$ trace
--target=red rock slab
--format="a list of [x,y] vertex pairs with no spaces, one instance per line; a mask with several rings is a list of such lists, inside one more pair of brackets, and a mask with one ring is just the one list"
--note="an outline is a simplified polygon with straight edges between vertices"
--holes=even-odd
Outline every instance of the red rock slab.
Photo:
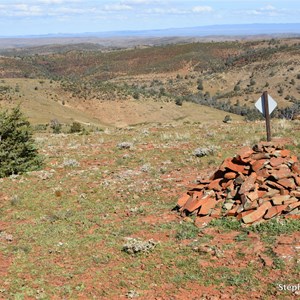
[[223,189],[227,189],[227,188],[231,190],[235,189],[234,188],[234,181],[233,180],[229,180],[229,181],[223,183],[222,186]]
[[280,153],[281,157],[285,157],[283,158],[290,156],[291,152],[289,151],[291,150],[284,149],[280,150]]
[[203,202],[199,210],[198,215],[208,215],[211,211],[215,207],[218,202],[213,198],[211,197],[207,197]]
[[251,155],[251,159],[254,160],[269,159],[271,157],[269,153],[266,153],[262,152],[260,153],[255,153]]
[[263,152],[264,151],[264,147],[263,147],[262,143],[260,143],[255,145],[251,148],[256,152]]
[[283,211],[287,212],[290,212],[296,208],[300,206],[300,201],[295,202],[290,204],[289,203],[286,209]]
[[284,202],[289,200],[290,198],[290,196],[288,195],[279,195],[272,197],[272,201],[273,205],[282,205]]
[[275,196],[280,194],[280,190],[269,188],[268,192],[261,198],[271,198]]
[[225,214],[228,216],[236,216],[237,215],[238,205],[235,206]]
[[276,182],[285,188],[290,189],[292,189],[292,190],[296,188],[295,181],[292,179],[291,179],[284,178],[279,180]]
[[286,161],[284,158],[280,157],[272,157],[270,160],[270,164],[272,167],[276,167],[282,164]]
[[246,201],[244,205],[244,210],[246,211],[254,209],[258,207],[259,206],[258,201]]
[[269,171],[265,168],[262,169],[258,170],[257,169],[256,173],[258,177],[268,178],[270,174],[269,175]]
[[273,145],[269,146],[264,146],[264,152],[267,153],[273,154],[277,149],[275,149],[277,148]]
[[259,190],[257,191],[258,195],[258,198],[260,198],[264,197],[267,193],[267,191],[265,190]]
[[281,157],[281,150],[274,150],[276,151],[272,152],[272,155],[276,157]]
[[199,184],[195,185],[192,185],[188,187],[188,190],[191,191],[200,191],[208,185],[206,184]]
[[228,169],[235,172],[246,174],[248,174],[248,170],[245,170],[245,165],[241,165],[241,164],[234,163],[232,158],[226,158],[223,162],[221,166],[220,165],[220,170],[222,171],[226,171],[226,169]]
[[239,189],[239,194],[243,194],[252,190],[255,188],[255,182],[257,177],[256,173],[251,173],[249,177],[247,177],[241,186],[240,191]]
[[250,147],[246,146],[246,147],[241,148],[237,154],[236,158],[241,161],[246,163],[250,161],[250,157],[254,152]]
[[202,179],[198,179],[197,182],[199,184],[201,184],[206,185],[210,183],[210,180],[201,178]]
[[264,167],[264,165],[268,163],[270,161],[267,159],[261,159],[259,160],[255,160],[251,163],[252,169],[255,173],[256,172]]
[[237,177],[237,173],[233,172],[228,172],[224,174],[224,178],[229,180],[234,179]]
[[239,173],[239,175],[234,181],[235,185],[242,185],[246,178],[246,176],[245,176],[241,173]]
[[293,154],[289,160],[290,163],[297,163],[298,161],[298,160],[297,156],[294,155]]
[[245,211],[238,213],[237,218],[237,220],[241,220],[244,216],[248,216],[247,215],[252,213],[256,211],[254,208],[253,210]]
[[274,188],[280,191],[280,190],[284,189],[282,188],[284,187],[276,182],[270,180],[266,180],[268,181],[265,181],[266,185],[267,185],[272,188]]
[[283,204],[291,204],[299,201],[297,198],[293,197],[292,197],[288,200],[283,202]]
[[300,177],[296,176],[294,176],[294,179],[297,186],[300,186]]
[[177,202],[177,205],[180,207],[184,206],[184,204],[192,197],[188,194],[186,193],[180,197]]
[[197,216],[195,220],[195,225],[199,228],[203,228],[207,226],[210,222],[212,219],[212,217],[210,216]]
[[246,193],[247,200],[248,198],[250,201],[254,201],[258,199],[259,197],[258,189],[256,189],[252,192],[250,192]]
[[262,218],[266,212],[272,205],[268,200],[267,202],[265,202],[254,211],[249,214],[246,215],[242,217],[243,222],[247,224],[253,223],[254,222]]
[[202,189],[201,191],[195,191],[191,193],[191,194],[193,198],[194,199],[200,198],[198,199],[203,198],[204,193]]
[[298,198],[300,198],[300,191],[298,190],[293,190],[295,191],[291,191],[290,194],[292,196]]
[[220,178],[216,179],[210,182],[207,187],[210,190],[221,191],[222,189],[220,182],[224,179],[223,178]]
[[215,192],[216,199],[220,200],[226,198],[227,195],[225,195],[227,194],[222,191],[218,191],[220,192]]
[[268,267],[272,267],[273,263],[274,263],[272,259],[268,256],[264,254],[260,253],[259,256],[260,257],[262,261],[264,266]]
[[300,215],[285,215],[285,218],[292,219],[300,219]]
[[270,175],[276,180],[284,179],[285,178],[289,178],[293,176],[293,174],[290,169],[286,165],[282,165],[279,169],[274,169],[270,170]]
[[298,163],[294,163],[291,168],[293,172],[300,175],[300,163],[296,162]]
[[270,219],[281,213],[288,205],[289,204],[285,204],[283,205],[279,205],[270,207],[265,215],[264,214],[264,219]]
[[267,198],[259,199],[258,200],[259,207],[261,205],[265,202],[271,201],[273,199],[270,197],[265,197]]
[[283,189],[281,189],[280,192],[281,195],[289,195],[290,194],[289,190]]
[[190,198],[182,208],[182,211],[187,210],[189,212],[193,212],[208,201],[212,201],[216,202],[214,198],[213,198],[209,195],[207,195],[201,198]]

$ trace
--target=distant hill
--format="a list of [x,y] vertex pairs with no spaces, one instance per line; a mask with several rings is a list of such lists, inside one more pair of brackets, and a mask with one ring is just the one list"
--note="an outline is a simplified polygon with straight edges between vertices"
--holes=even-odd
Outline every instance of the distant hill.
[[134,31],[120,31],[116,32],[92,33],[85,33],[84,36],[110,37],[113,36],[127,36],[150,37],[182,36],[202,37],[215,36],[233,36],[256,35],[265,35],[296,34],[300,34],[300,23],[298,24],[261,24],[221,25],[203,26],[187,28],[180,28],[160,29],[156,30]]
[[205,26],[182,28],[157,29],[149,30],[123,31],[96,32],[74,33],[75,34],[63,33],[40,35],[14,36],[8,37],[0,36],[0,49],[11,48],[20,48],[54,44],[59,45],[89,43],[101,45],[103,47],[131,47],[141,45],[157,45],[182,42],[193,42],[209,40],[253,39],[256,37],[278,37],[282,38],[289,37],[296,37],[300,36],[300,23],[292,23],[288,24],[233,24]]
[[20,36],[18,37],[31,38],[42,38],[65,37],[156,37],[179,36],[191,36],[195,37],[216,36],[230,36],[234,35],[238,36],[249,35],[258,35],[265,34],[269,35],[278,34],[300,34],[300,23],[275,24],[271,23],[269,24],[231,24],[219,25],[203,26],[184,28],[176,28],[160,29],[146,30],[124,31],[95,32],[77,33],[73,34],[63,33],[51,34],[35,36],[34,35]]

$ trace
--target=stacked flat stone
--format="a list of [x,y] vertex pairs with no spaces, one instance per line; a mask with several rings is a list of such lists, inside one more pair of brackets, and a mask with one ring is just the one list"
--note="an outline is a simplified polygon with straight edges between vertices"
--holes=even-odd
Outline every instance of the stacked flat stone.
[[200,180],[197,184],[193,186],[178,200],[177,207],[183,217],[192,214],[197,214],[195,223],[200,225],[208,222],[213,218],[218,218],[224,216],[234,216],[246,224],[251,224],[268,220],[276,216],[281,215],[291,218],[300,218],[300,164],[296,156],[291,154],[289,150],[285,149],[282,145],[270,142],[263,142],[254,146],[253,148],[247,147],[242,148],[237,155],[232,158],[225,159],[216,172],[207,180]]

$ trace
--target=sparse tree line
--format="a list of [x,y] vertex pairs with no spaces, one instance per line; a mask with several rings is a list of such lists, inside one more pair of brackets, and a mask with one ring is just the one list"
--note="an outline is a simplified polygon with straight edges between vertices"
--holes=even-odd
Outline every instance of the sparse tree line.
[[[174,101],[179,106],[183,105],[184,101],[189,101],[215,108],[231,113],[237,114],[243,116],[248,120],[253,120],[260,119],[261,115],[254,106],[240,105],[239,101],[233,105],[230,100],[224,101],[224,98],[229,99],[239,94],[241,95],[240,85],[236,84],[233,90],[224,94],[218,94],[211,96],[208,92],[204,92],[203,81],[201,78],[196,81],[198,92],[195,94],[190,94],[189,91],[182,86],[175,87],[173,81],[168,83],[168,85],[159,80],[153,80],[149,85],[143,84],[129,84],[125,83],[121,84],[115,84],[108,82],[90,82],[89,84],[85,83],[69,82],[64,81],[62,85],[64,89],[71,92],[78,97],[82,97],[85,99],[90,99],[97,95],[101,95],[99,99],[105,95],[106,95],[107,99],[114,99],[116,95],[121,99],[129,96],[138,101],[141,97],[145,98],[160,99],[164,97],[170,101]],[[289,97],[289,101],[293,103],[291,106],[283,108],[278,108],[273,112],[272,117],[280,118],[293,119],[299,115],[300,115],[300,101],[293,97]],[[256,84],[255,80],[251,77],[249,87],[250,88]]]
[[229,55],[226,60],[225,65],[225,67],[229,67],[239,65],[244,65],[264,59],[266,59],[271,56],[279,52],[287,51],[299,51],[300,49],[300,43],[296,43],[292,45],[278,45],[276,44],[273,48],[269,42],[269,47],[267,48],[259,48],[257,49],[251,48],[237,55]]
[[[238,101],[236,104],[231,104],[229,100],[227,101],[218,101],[218,97],[208,97],[199,92],[198,94],[189,96],[184,98],[185,101],[189,101],[218,109],[231,113],[239,115],[244,116],[246,120],[257,120],[262,119],[262,115],[254,106],[250,107],[245,105],[241,106]],[[290,106],[283,108],[279,108],[277,107],[274,111],[271,116],[275,118],[280,118],[285,119],[292,120],[300,116],[300,101],[297,101]]]

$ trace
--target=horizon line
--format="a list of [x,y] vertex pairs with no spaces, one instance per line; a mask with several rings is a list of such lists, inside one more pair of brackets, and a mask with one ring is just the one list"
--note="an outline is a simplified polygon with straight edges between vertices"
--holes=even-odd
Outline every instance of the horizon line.
[[[141,29],[136,29],[138,30],[130,29],[119,30],[103,31],[98,31],[72,32],[63,32],[47,33],[33,34],[29,33],[25,35],[0,35],[0,39],[9,38],[28,38],[49,37],[49,36],[53,37],[57,36],[58,37],[64,35],[69,35],[73,37],[82,37],[82,35],[89,35],[87,34],[93,35],[110,34],[133,33],[140,33],[155,32],[175,30],[185,30],[201,28],[209,28],[235,26],[235,27],[242,26],[259,26],[292,25],[296,25],[300,26],[300,23],[290,22],[292,23],[284,23],[243,23],[239,24],[235,23],[225,24],[220,24],[204,25],[184,27],[171,27],[163,28]],[[291,32],[286,32],[287,35]],[[88,37],[93,37],[92,35]],[[279,34],[283,34],[282,32]],[[300,28],[299,33],[300,35]]]

